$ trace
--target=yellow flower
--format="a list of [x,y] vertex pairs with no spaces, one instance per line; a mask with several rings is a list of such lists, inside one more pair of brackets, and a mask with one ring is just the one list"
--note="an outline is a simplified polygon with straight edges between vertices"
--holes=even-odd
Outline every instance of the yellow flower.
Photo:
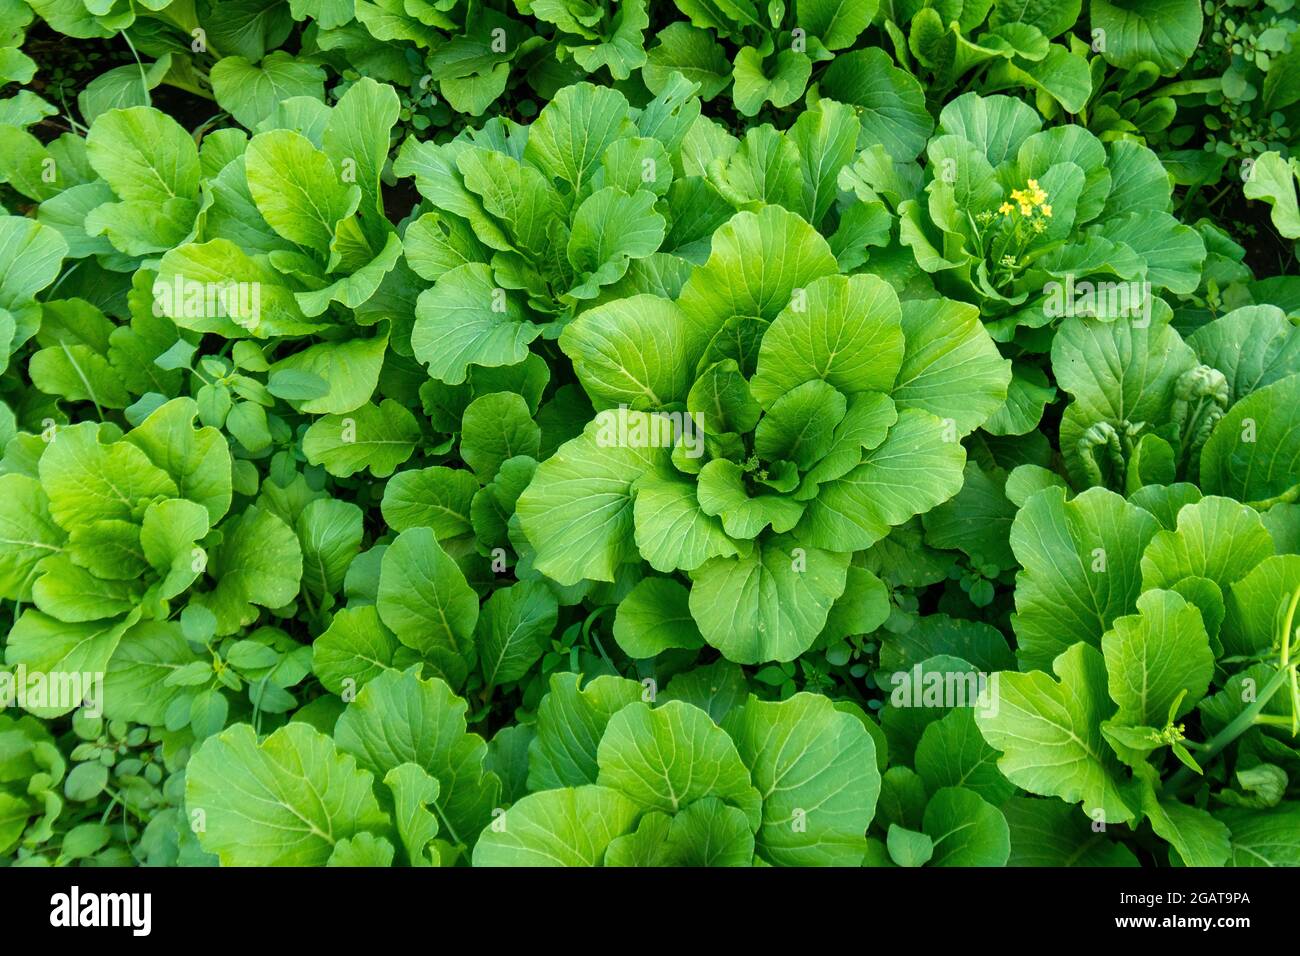
[[1013,210],[1013,205],[1009,202],[1004,202],[998,207],[998,212],[1003,215],[1009,215]]
[[1050,218],[1052,214],[1052,208],[1050,204],[1045,203],[1041,205],[1040,209],[1043,215]]
[[1030,204],[1022,202],[1020,205],[1020,210],[1022,215],[1026,216],[1030,215],[1032,211],[1032,207]]

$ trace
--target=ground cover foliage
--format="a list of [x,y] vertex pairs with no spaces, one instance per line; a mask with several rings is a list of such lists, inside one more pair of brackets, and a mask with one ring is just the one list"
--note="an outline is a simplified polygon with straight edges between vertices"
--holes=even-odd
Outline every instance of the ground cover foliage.
[[1300,18],[1290,0],[858,0],[0,0],[0,859],[9,865],[1300,866],[1300,272],[1296,269]]

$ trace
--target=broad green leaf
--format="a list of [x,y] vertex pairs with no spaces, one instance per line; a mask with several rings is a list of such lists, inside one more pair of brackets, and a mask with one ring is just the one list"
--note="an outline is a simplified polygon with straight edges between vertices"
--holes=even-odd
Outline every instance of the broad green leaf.
[[480,489],[479,483],[469,471],[441,466],[432,466],[424,469],[410,469],[398,472],[385,484],[381,509],[385,521],[391,529],[397,532],[420,526],[430,527],[440,541],[471,532],[471,503]]
[[587,197],[575,211],[567,248],[568,261],[575,271],[578,283],[569,293],[580,300],[598,295],[599,288],[621,279],[627,271],[631,260],[645,258],[659,248],[664,236],[666,223],[654,208],[656,197],[650,190],[638,189],[630,195],[616,186],[606,186]]
[[[825,456],[835,444],[834,432],[846,416],[847,402],[844,395],[821,379],[813,379],[787,390],[772,403],[755,431],[754,450],[761,460],[772,462],[791,461],[801,470],[806,470]],[[700,502],[704,503],[704,477],[715,463],[711,462],[701,471]],[[740,537],[752,537],[748,533]]]
[[1300,482],[1294,464],[1300,454],[1300,430],[1296,430],[1290,411],[1300,406],[1300,374],[1290,376],[1252,393],[1234,405],[1219,421],[1201,451],[1200,476],[1202,490],[1208,494],[1234,498],[1263,511],[1275,501],[1291,501],[1300,495]]
[[667,419],[645,413],[618,409],[600,413],[586,426],[581,436],[567,442],[538,468],[531,483],[518,499],[517,511],[523,531],[537,551],[536,568],[562,585],[572,585],[583,579],[612,581],[619,565],[638,558],[633,537],[633,484],[645,474],[667,472],[673,436],[672,424]]
[[142,450],[152,462],[168,474],[175,483],[178,495],[201,505],[207,510],[212,523],[219,521],[229,509],[232,496],[231,457],[226,439],[218,429],[208,426],[194,427],[194,421],[199,412],[197,404],[191,399],[183,397],[167,402],[156,409],[136,428],[127,434],[126,440]]
[[879,5],[872,0],[800,0],[796,5],[797,20],[810,36],[817,37],[828,50],[836,50],[851,46],[858,36],[871,22]]
[[[861,127],[858,139],[859,148],[879,143],[896,162],[909,162],[922,151],[935,125],[926,107],[925,93],[919,82],[906,71],[897,68],[885,50],[871,47],[838,55],[822,77],[819,85],[824,95],[855,107]],[[865,4],[851,4],[856,8]]]
[[798,150],[802,175],[802,212],[810,222],[820,224],[837,197],[839,172],[851,163],[855,152],[859,130],[856,114],[852,108],[829,99],[822,99],[799,116],[791,128],[787,138]]
[[933,841],[926,834],[904,828],[895,823],[889,823],[886,844],[890,859],[898,866],[907,867],[919,867],[928,863],[933,855],[934,847]]
[[[756,213],[740,212],[714,234],[708,262],[693,271],[677,303],[704,337],[715,338],[733,316],[758,321],[757,334],[791,303],[796,289],[806,289],[817,277],[834,275],[839,271],[827,242],[801,218],[777,206],[766,206]],[[754,361],[746,353],[717,355],[738,359],[744,371]]]
[[171,118],[148,105],[108,111],[94,123],[86,141],[86,157],[95,171],[111,186],[120,200],[148,202],[160,206],[173,198],[197,199],[200,175],[198,150],[192,137]]
[[923,830],[931,839],[934,849],[929,865],[938,866],[1004,866],[1010,856],[1010,833],[1006,820],[998,809],[973,791],[957,786],[942,788],[933,794],[924,813]]
[[[81,680],[73,683],[74,688],[87,678],[105,672],[123,634],[139,616],[137,611],[124,618],[77,623],[65,623],[33,609],[26,609],[19,617],[8,634],[5,650],[5,663],[12,667],[23,666],[28,674],[40,673],[52,677],[59,675],[83,675]],[[29,694],[25,702],[25,709],[36,716],[49,719],[74,710],[79,701],[56,700]],[[83,686],[83,698],[93,690],[92,686]]]
[[565,327],[558,342],[573,363],[574,371],[596,408],[608,408],[620,404],[639,409],[658,409],[684,401],[695,377],[695,367],[704,344],[676,303],[657,296],[645,294],[616,300],[588,309]]
[[615,789],[646,809],[675,813],[701,798],[714,797],[745,811],[753,828],[758,824],[761,802],[731,738],[697,707],[680,701],[672,701],[655,708],[639,701],[628,705],[612,716],[606,727],[597,752],[598,773],[597,784]]
[[477,398],[466,407],[462,420],[460,450],[461,456],[484,482],[491,480],[505,461],[518,456],[539,457],[541,430],[533,420],[526,400],[514,392],[493,392]]
[[970,707],[955,707],[946,715],[925,728],[917,745],[914,760],[916,769],[930,793],[936,793],[942,788],[963,788],[978,795],[992,805],[999,806],[1015,792],[1015,786],[1005,778],[997,767],[998,753],[982,737],[975,721],[975,709]]
[[385,552],[382,561],[377,607],[382,620],[402,643],[433,660],[452,684],[458,687],[475,660],[474,630],[479,616],[478,599],[457,564],[441,547],[431,529],[419,527],[401,532]]
[[1052,867],[1069,866],[1138,866],[1139,862],[1133,852],[1114,839],[1112,830],[1098,831],[1082,809],[1055,799],[1014,797],[1000,806],[1011,831],[1011,854],[1007,865]]
[[1254,510],[1227,498],[1209,496],[1178,511],[1176,530],[1161,530],[1151,539],[1142,557],[1143,588],[1170,588],[1186,577],[1208,578],[1224,589],[1244,576],[1259,563],[1274,553],[1273,539]]
[[981,96],[974,92],[961,95],[949,101],[942,109],[936,135],[952,134],[962,137],[981,148],[992,167],[997,167],[1006,160],[1016,157],[1021,146],[1028,138],[1040,130],[1043,121],[1030,104],[1019,98],[1008,96]]
[[[782,494],[765,491],[751,492],[746,482],[744,469],[730,459],[718,458],[707,463],[700,471],[697,492],[700,509],[707,515],[721,517],[724,531],[736,540],[757,538],[769,525],[774,533],[785,534],[797,524],[804,509],[802,504]],[[803,411],[808,412],[811,406],[805,405]]]
[[292,529],[271,512],[253,506],[221,524],[222,541],[208,557],[207,574],[217,582],[214,589],[192,599],[216,614],[218,634],[229,634],[255,621],[259,613],[257,606],[279,609],[297,596],[303,571],[302,549]]
[[987,474],[975,461],[968,461],[965,468],[963,488],[955,497],[937,506],[923,517],[927,544],[944,549],[957,548],[967,554],[978,567],[991,566],[1005,570],[1016,567],[1016,561],[1009,544],[1009,531],[1018,510],[1005,495],[1005,483],[1000,473]]
[[641,580],[619,603],[613,627],[613,635],[620,648],[632,658],[651,659],[662,651],[677,648],[691,649],[703,646],[703,640],[691,616],[688,604],[689,592],[678,582],[669,578],[648,577]]
[[700,84],[699,96],[706,101],[715,98],[731,81],[731,65],[722,46],[715,41],[708,31],[697,28],[685,22],[677,21],[669,24],[658,33],[659,43],[647,51],[647,63],[642,69],[642,79],[653,94],[658,94],[665,88],[673,72],[681,73],[688,81]]
[[1126,803],[1121,764],[1102,735],[1101,723],[1111,715],[1115,706],[1107,696],[1105,663],[1099,650],[1081,642],[1068,647],[1052,664],[1059,681],[1038,669],[1027,673],[999,672],[989,706],[976,709],[976,722],[985,739],[1003,754],[997,765],[1012,783],[1032,793],[1061,798],[1069,803],[1083,802],[1087,814],[1108,824],[1131,821],[1134,812]]
[[607,147],[618,139],[635,133],[627,100],[617,90],[581,83],[562,88],[539,114],[530,129],[524,158],[542,170],[553,181],[557,178],[568,184],[576,196],[584,196],[592,175]]
[[398,119],[400,104],[396,91],[391,87],[364,76],[349,87],[332,109],[322,134],[322,146],[337,170],[351,176],[344,182],[357,182],[362,192],[361,213],[363,224],[376,225],[384,216],[380,177],[388,157],[391,131]]
[[1201,35],[1202,19],[1200,4],[1195,0],[1145,0],[1141,4],[1126,0],[1096,0],[1090,6],[1092,29],[1103,30],[1106,40],[1102,53],[1108,63],[1122,69],[1132,69],[1145,60],[1154,62],[1162,74],[1172,74],[1182,67],[1195,50]]
[[204,827],[199,833],[199,843],[229,866],[308,866],[324,864],[340,841],[386,827],[387,821],[372,792],[372,775],[358,768],[353,757],[338,752],[332,740],[304,723],[287,723],[260,743],[251,725],[238,724],[209,739],[193,756],[186,771],[186,811],[203,813]]
[[1300,822],[1300,804],[1292,801],[1266,811],[1229,808],[1217,811],[1216,817],[1227,825],[1231,834],[1231,854],[1227,866],[1279,866],[1288,867],[1300,865],[1300,840],[1297,836],[1297,826]]
[[888,392],[893,385],[904,355],[904,342],[898,298],[890,286],[873,275],[817,277],[778,314],[764,334],[758,357],[758,370],[750,384],[754,397],[765,407],[798,385],[813,380],[822,380],[846,395],[866,391]]
[[155,496],[173,497],[179,492],[174,481],[139,448],[127,442],[101,443],[100,426],[87,422],[60,429],[41,456],[39,468],[41,483],[50,500],[50,514],[59,525],[66,528],[103,519],[135,520],[147,500]]
[[500,795],[500,780],[486,769],[487,744],[476,734],[466,732],[466,704],[442,680],[422,680],[413,673],[386,670],[364,686],[339,719],[334,735],[341,750],[354,756],[362,768],[386,776],[404,764],[413,763],[439,782],[438,796],[430,802],[442,828],[453,843],[470,846],[491,817]]
[[393,795],[394,803],[394,824],[402,840],[408,863],[412,866],[434,866],[438,856],[436,848],[431,858],[428,846],[437,835],[439,828],[437,817],[428,809],[428,805],[436,803],[440,793],[439,781],[416,763],[405,763],[388,771],[383,781]]
[[1229,403],[1235,403],[1254,391],[1300,371],[1300,331],[1277,306],[1253,305],[1236,309],[1198,328],[1187,340],[1203,363],[1217,369],[1226,376],[1229,386]]
[[55,554],[41,561],[32,591],[34,604],[43,612],[59,620],[71,623],[101,620],[128,614],[140,599],[140,589],[135,582],[100,579],[89,571],[74,564],[68,554]]
[[351,837],[343,838],[337,842],[324,865],[328,867],[391,867],[395,854],[395,849],[386,837],[378,837],[369,832],[363,832]]
[[255,66],[242,56],[227,56],[220,58],[212,68],[211,79],[214,94],[219,104],[230,112],[239,123],[251,130],[273,115],[283,100],[293,97],[310,97],[323,102],[325,71],[320,67],[296,59],[289,53],[277,49]]
[[1295,167],[1292,162],[1283,158],[1278,152],[1270,151],[1258,157],[1249,168],[1249,173],[1243,186],[1243,193],[1248,199],[1263,200],[1271,206],[1271,220],[1281,235],[1287,238],[1300,238],[1300,204],[1297,200]]
[[277,362],[271,368],[270,375],[283,377],[286,372],[305,373],[319,377],[328,387],[322,394],[299,399],[295,396],[280,396],[294,401],[297,410],[310,414],[344,414],[365,404],[374,393],[389,343],[386,335],[381,335],[366,339],[354,339],[338,342],[323,342],[312,345]]
[[1228,589],[1225,616],[1220,634],[1225,650],[1229,655],[1258,655],[1275,647],[1282,617],[1296,588],[1300,586],[1300,554],[1270,556]]
[[909,301],[902,310],[902,326],[906,347],[891,395],[898,409],[917,408],[952,422],[961,436],[981,425],[1004,404],[1011,376],[1011,364],[1001,357],[996,346],[983,327],[976,309],[951,299]]
[[332,474],[345,477],[367,468],[376,478],[385,478],[411,456],[420,437],[419,426],[411,412],[394,400],[385,398],[379,405],[366,404],[346,414],[323,416],[309,427],[303,438],[303,452],[312,464],[322,465]]
[[[58,274],[62,261],[68,254],[68,244],[57,230],[23,217],[0,215],[0,309],[19,315],[35,311],[33,300],[37,293],[51,284]],[[6,345],[4,350],[6,362],[8,349]]]
[[167,53],[146,68],[141,64],[133,64],[108,70],[92,79],[77,95],[78,108],[85,122],[93,126],[95,120],[102,114],[114,109],[149,106],[151,98],[149,92],[161,83],[171,67],[172,55]]
[[700,506],[695,482],[651,473],[634,482],[634,517],[636,545],[641,557],[657,570],[663,572],[678,570],[693,571],[711,558],[739,555],[740,550],[724,531],[720,518],[705,513]]
[[1012,620],[1019,644],[1017,652],[1023,667],[1043,668],[1069,646],[1080,641],[1099,649],[1101,638],[1117,617],[1133,612],[1141,587],[1140,563],[1143,549],[1159,529],[1154,517],[1102,488],[1092,488],[1068,502],[1061,488],[1047,488],[1031,496],[1012,523],[1011,546],[1021,565],[1016,582],[1016,613]]
[[255,135],[248,143],[246,165],[249,191],[266,222],[283,238],[323,255],[329,252],[337,224],[357,211],[361,195],[359,187],[341,182],[327,155],[300,134],[290,130],[275,130]]
[[824,626],[831,607],[843,591],[849,555],[800,547],[788,536],[776,536],[755,543],[748,556],[713,558],[691,573],[690,610],[703,638],[730,660],[747,664],[792,660],[810,647]]
[[[318,331],[322,325],[308,321],[283,277],[272,268],[264,255],[250,256],[231,240],[220,238],[201,243],[188,243],[168,251],[159,263],[159,276],[154,286],[162,312],[182,328],[200,332],[216,332],[228,338],[266,338],[272,335],[299,335]],[[218,291],[232,288],[235,294],[222,294]]]
[[336,612],[329,626],[312,644],[312,669],[325,687],[335,694],[352,693],[391,667],[400,644],[380,619],[374,604],[341,609]]
[[597,750],[610,718],[628,704],[642,700],[643,687],[635,681],[608,675],[597,677],[580,688],[581,675],[570,672],[559,672],[549,677],[548,690],[538,707],[537,734],[529,748],[528,789],[535,791],[577,787],[595,783],[598,773]]
[[51,517],[48,498],[37,480],[22,474],[0,474],[0,596],[7,600],[30,602],[32,585],[38,563],[43,559],[59,551],[67,536]]
[[983,672],[1014,669],[1015,661],[1005,636],[996,628],[986,623],[950,617],[943,614],[921,615],[908,630],[898,634],[889,634],[882,642],[880,653],[881,668],[886,671],[907,671],[917,664],[937,655],[947,655],[967,661]]
[[318,601],[326,595],[337,593],[341,588],[349,566],[360,550],[363,537],[363,511],[351,502],[325,498],[309,502],[299,515],[295,527],[303,552],[303,585]]
[[774,59],[766,60],[760,51],[750,46],[745,46],[737,53],[734,63],[734,78],[733,97],[737,110],[744,116],[754,116],[767,102],[778,108],[789,106],[796,101],[803,93],[811,74],[812,60],[804,53],[789,49],[778,50]]
[[548,586],[539,580],[519,582],[497,591],[484,603],[477,624],[475,637],[484,677],[490,687],[519,680],[527,675],[546,650],[557,621],[558,607],[555,597]]
[[822,485],[795,532],[797,540],[815,547],[847,552],[866,548],[887,535],[890,529],[952,497],[960,489],[965,453],[954,429],[922,409],[904,409],[882,443],[866,452],[860,464],[842,477]]
[[[1106,664],[1110,697],[1120,707],[1114,719],[1118,724],[1159,727],[1191,710],[1207,690],[1214,670],[1214,660],[1200,612],[1175,592],[1156,589],[1144,592],[1137,600],[1138,614],[1118,618],[1102,638],[1101,645]],[[1173,706],[1181,696],[1182,701],[1174,713]]]
[[640,807],[617,791],[601,786],[588,785],[529,794],[504,813],[502,827],[485,829],[474,849],[473,864],[482,867],[599,866],[611,841],[632,829],[641,811]]
[[181,669],[197,662],[211,664],[196,654],[185,639],[181,627],[174,622],[142,621],[125,631],[114,652],[104,677],[104,713],[109,719],[129,721],[140,724],[159,725],[164,723],[167,709],[176,698],[184,695],[185,688],[167,683],[167,678]]
[[411,344],[415,357],[427,366],[432,377],[451,385],[463,383],[470,365],[493,367],[516,365],[524,361],[528,353],[528,344],[541,334],[542,328],[531,321],[531,311],[520,301],[520,293],[499,288],[488,265],[471,263],[450,270],[439,278],[432,287],[421,293],[416,308],[416,319],[411,335]]
[[774,865],[860,865],[866,851],[865,832],[874,815],[881,784],[871,737],[857,718],[835,709],[826,697],[801,692],[783,702],[765,702],[753,698],[724,717],[723,727],[732,738],[763,800],[762,823],[756,835],[757,854]]
[[1213,817],[1207,810],[1187,805],[1174,800],[1156,801],[1149,791],[1143,805],[1155,833],[1171,845],[1181,863],[1186,866],[1201,867],[1221,867],[1227,864],[1232,851],[1230,830],[1226,825]]

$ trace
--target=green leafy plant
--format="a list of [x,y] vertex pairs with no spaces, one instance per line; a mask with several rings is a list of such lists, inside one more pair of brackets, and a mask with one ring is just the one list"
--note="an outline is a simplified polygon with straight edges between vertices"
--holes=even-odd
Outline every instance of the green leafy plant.
[[1296,162],[1287,156],[1290,3],[833,2],[494,0],[232,0],[148,6],[0,1],[0,863],[24,866],[1300,866],[1300,431]]

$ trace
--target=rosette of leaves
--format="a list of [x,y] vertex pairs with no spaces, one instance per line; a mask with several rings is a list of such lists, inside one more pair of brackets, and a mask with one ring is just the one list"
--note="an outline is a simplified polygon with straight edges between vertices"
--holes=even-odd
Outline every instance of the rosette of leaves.
[[434,378],[451,386],[464,382],[469,368],[517,365],[527,357],[529,344],[543,334],[553,338],[576,311],[619,292],[677,290],[689,265],[682,256],[707,252],[707,237],[730,213],[730,207],[700,175],[691,175],[683,142],[699,117],[699,102],[680,78],[644,108],[635,111],[618,91],[583,83],[564,88],[528,128],[498,118],[443,145],[407,140],[394,167],[398,175],[413,175],[428,206],[405,230],[406,259],[416,273],[433,284],[420,295],[411,346]]
[[[489,743],[466,729],[466,703],[441,682],[385,667],[346,706],[329,736],[305,723],[291,723],[260,741],[249,724],[234,725],[199,747],[187,770],[186,808],[206,817],[198,842],[227,865],[375,865],[448,866],[473,861],[474,865],[857,865],[863,861],[880,782],[875,745],[864,714],[835,707],[824,696],[801,694],[777,704],[742,696],[711,711],[671,692],[655,705],[643,701],[641,683],[607,675],[580,686],[579,674],[556,674],[539,710],[537,724],[522,735],[503,733]],[[243,781],[266,798],[250,805],[231,781]]]
[[1290,430],[1288,404],[1296,393],[1300,362],[1300,333],[1280,308],[1270,305],[1242,306],[1202,326],[1185,339],[1169,324],[1170,310],[1161,303],[1148,323],[1071,318],[1063,322],[1052,345],[1052,368],[1059,386],[1073,398],[1060,420],[1060,447],[1067,474],[1077,488],[1099,485],[1129,494],[1146,485],[1197,482],[1206,493],[1227,495],[1265,509],[1270,503],[1296,501],[1300,485],[1289,458],[1300,448]]
[[[289,606],[299,592],[303,553],[293,529],[275,515],[253,505],[232,515],[232,464],[225,436],[213,428],[192,426],[198,411],[195,401],[181,397],[163,405],[126,434],[110,423],[52,427],[41,436],[22,434],[10,442],[5,461],[3,576],[5,596],[28,604],[6,637],[5,662],[33,673],[104,673],[108,717],[180,727],[224,724],[225,704],[181,690],[204,681],[168,680],[165,690],[156,685],[174,669],[199,669],[214,686],[218,676],[187,642],[202,647],[215,636],[232,634],[257,620],[263,608]],[[28,710],[45,717],[67,712],[76,703],[28,701]],[[248,662],[253,669],[280,664],[280,652]],[[184,603],[186,628],[174,621],[172,607]],[[278,682],[282,690],[306,674],[304,666],[296,678]],[[232,676],[226,683],[238,690],[242,685]],[[297,647],[291,639],[281,652]]]
[[909,168],[900,172],[877,153],[866,152],[841,178],[865,201],[893,205],[900,219],[900,239],[943,293],[978,305],[993,337],[1010,342],[1021,331],[1020,343],[1040,352],[1044,339],[1032,333],[1076,305],[1073,293],[1079,282],[1133,283],[1153,295],[1165,290],[1179,295],[1196,290],[1206,249],[1197,231],[1180,223],[1171,213],[1171,180],[1153,151],[1132,142],[1103,143],[1081,126],[1059,126],[1043,130],[1040,116],[1022,101],[1006,96],[982,97],[971,92],[949,102],[941,113],[939,126],[927,149],[927,163],[919,179]]
[[[233,129],[208,136],[201,153],[188,138],[181,158],[193,178],[203,177],[202,215],[191,241],[180,242],[163,255],[157,265],[161,311],[183,329],[230,338],[300,336],[337,328],[342,317],[369,326],[380,320],[363,309],[401,259],[401,241],[385,216],[380,180],[399,106],[393,88],[365,79],[349,88],[333,109],[311,98],[291,98],[249,139]],[[187,293],[190,285],[258,289],[256,304],[243,295],[230,295],[219,310],[193,307]],[[390,287],[397,296],[402,276],[398,273]],[[400,311],[385,307],[383,314],[400,316]]]
[[647,294],[612,300],[577,317],[559,338],[598,414],[582,433],[541,464],[516,506],[537,570],[562,585],[640,576],[643,561],[662,574],[681,574],[690,581],[689,601],[678,585],[674,604],[686,605],[704,640],[737,662],[790,661],[816,642],[844,588],[853,555],[959,491],[965,453],[959,441],[1002,405],[1010,373],[971,307],[945,299],[910,301],[904,311],[890,285],[873,275],[841,276],[827,241],[795,213],[770,205],[736,215],[715,234],[709,260],[693,271],[676,301]]
[[[501,780],[488,766],[488,747],[480,736],[466,731],[466,703],[440,679],[423,680],[414,672],[381,668],[325,727],[332,728],[332,736],[306,722],[291,722],[261,740],[251,724],[237,723],[209,739],[194,755],[186,772],[186,809],[203,813],[206,824],[198,842],[225,865],[366,865],[451,866],[468,853],[501,800]],[[249,802],[249,793],[266,798]]]
[[[984,739],[1001,754],[996,764],[1011,782],[1027,791],[1082,806],[1075,820],[1126,826],[1139,843],[1147,826],[1168,845],[1170,861],[1191,865],[1247,865],[1295,863],[1295,842],[1272,837],[1300,812],[1288,795],[1296,762],[1300,696],[1296,693],[1297,606],[1300,602],[1300,555],[1293,553],[1293,536],[1275,538],[1269,530],[1274,507],[1264,513],[1226,497],[1204,496],[1192,485],[1144,487],[1129,501],[1098,487],[1070,499],[1061,488],[1047,488],[1030,496],[1016,517],[1011,541],[1023,566],[1017,584],[1015,626],[1021,670],[998,672],[989,706],[976,709],[975,720]],[[1042,820],[1062,815],[1043,806]]]
[[473,865],[646,866],[861,865],[867,849],[865,832],[874,814],[880,783],[876,749],[865,715],[837,707],[821,695],[799,694],[778,703],[743,695],[728,705],[709,710],[668,690],[659,701],[644,699],[642,684],[617,677],[599,677],[580,687],[580,675],[568,673],[553,678],[526,755],[526,795],[515,801],[498,825],[484,829],[473,852]]
[[932,102],[943,103],[952,90],[959,88],[988,93],[1015,87],[1034,90],[1045,113],[1054,110],[1078,114],[1088,100],[1092,85],[1088,62],[1065,36],[1079,18],[1081,0],[1050,4],[1027,4],[1020,2],[970,0],[942,5],[895,5],[886,15],[882,24],[894,47],[897,59],[921,78]]
[[[675,24],[661,34],[661,44],[649,52],[650,62],[656,71],[698,72],[708,77],[712,96],[732,80],[732,98],[737,110],[744,116],[755,116],[767,103],[780,109],[799,101],[811,80],[815,64],[833,60],[837,52],[851,48],[876,15],[879,4],[874,0],[850,3],[839,0],[802,0],[789,4],[748,0],[718,4],[696,0],[675,0],[677,8],[689,19],[689,24]],[[891,86],[882,75],[860,80],[888,91]],[[718,43],[725,42],[735,53],[726,52]]]

